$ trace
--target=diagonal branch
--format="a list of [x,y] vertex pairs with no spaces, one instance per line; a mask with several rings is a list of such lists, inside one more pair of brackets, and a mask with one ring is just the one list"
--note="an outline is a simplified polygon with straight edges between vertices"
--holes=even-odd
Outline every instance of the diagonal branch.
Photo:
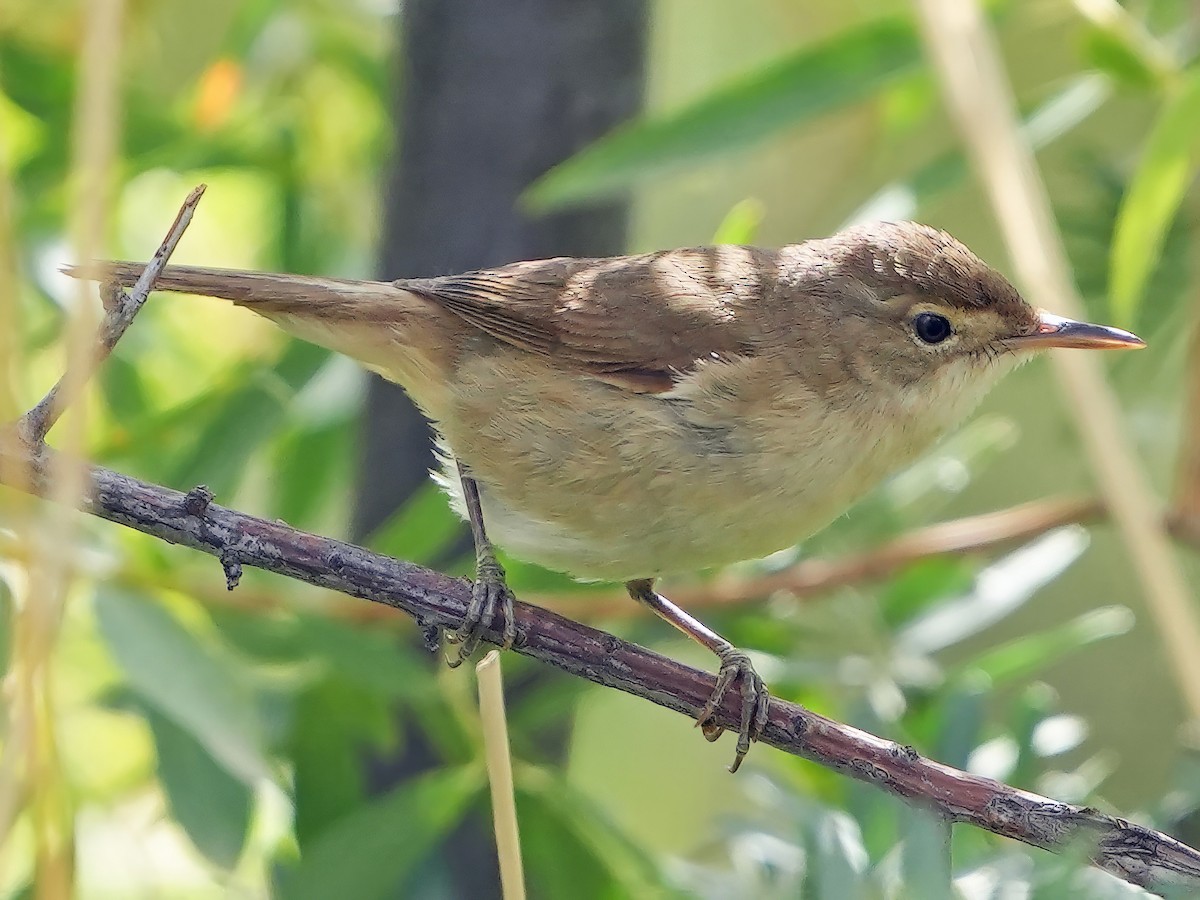
[[[1200,852],[1156,831],[1091,809],[1062,803],[927,760],[911,747],[900,746],[773,697],[762,742],[872,785],[945,817],[1058,853],[1083,846],[1095,865],[1129,882],[1152,888],[1181,884],[1200,891]],[[202,488],[185,494],[92,466],[84,509],[94,515],[219,558],[231,580],[244,564],[399,609],[425,627],[457,626],[466,610],[471,594],[466,582],[347,543],[303,532],[216,505]],[[519,602],[515,609],[518,640],[513,650],[603,686],[618,689],[687,715],[696,716],[712,692],[713,676],[540,608]],[[5,463],[19,463],[34,475],[26,484],[9,484],[40,496],[48,496],[47,472],[53,465],[52,450],[9,447],[0,454],[0,472],[16,471]],[[730,696],[716,714],[720,725],[736,729],[740,719],[736,696]],[[493,629],[483,639],[498,645],[502,635]]]
[[103,293],[107,313],[101,325],[100,334],[91,358],[83,362],[84,370],[78,373],[69,370],[30,411],[21,418],[18,428],[21,438],[32,445],[40,443],[73,399],[71,388],[78,390],[114,348],[146,301],[154,285],[189,225],[195,210],[206,189],[206,185],[202,184],[192,190],[183,203],[168,233],[130,292],[126,293],[119,285],[103,285]]

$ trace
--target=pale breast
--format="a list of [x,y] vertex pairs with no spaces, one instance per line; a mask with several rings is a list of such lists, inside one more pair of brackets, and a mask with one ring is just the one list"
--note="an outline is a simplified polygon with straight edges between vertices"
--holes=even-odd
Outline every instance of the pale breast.
[[[876,409],[831,411],[822,399],[780,373],[762,371],[762,361],[713,362],[666,395],[637,395],[586,376],[561,372],[550,378],[544,363],[512,353],[477,359],[456,381],[454,407],[439,423],[449,450],[469,466],[480,483],[485,522],[492,539],[515,556],[584,578],[624,580],[697,570],[763,556],[796,543],[827,524],[896,465],[906,463],[913,453],[899,452],[896,439],[906,430],[884,427]],[[443,479],[461,513],[457,478]]]

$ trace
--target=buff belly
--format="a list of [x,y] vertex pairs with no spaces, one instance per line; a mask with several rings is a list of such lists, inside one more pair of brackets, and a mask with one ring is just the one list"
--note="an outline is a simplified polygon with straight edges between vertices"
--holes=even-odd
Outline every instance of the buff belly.
[[[774,385],[779,382],[735,370],[713,370],[666,395],[637,394],[582,376],[539,381],[540,366],[521,372],[518,361],[497,373],[495,367],[458,380],[450,413],[438,418],[447,457],[463,461],[479,482],[485,525],[492,540],[516,557],[582,578],[619,581],[699,570],[763,556],[793,545],[826,525],[896,466],[904,464],[933,439],[894,429],[880,430],[878,410],[850,412],[859,422],[851,429],[815,397],[752,396],[737,387],[740,382]],[[454,466],[449,464],[441,479],[461,515],[465,511]],[[893,438],[903,435],[911,450],[900,451]]]

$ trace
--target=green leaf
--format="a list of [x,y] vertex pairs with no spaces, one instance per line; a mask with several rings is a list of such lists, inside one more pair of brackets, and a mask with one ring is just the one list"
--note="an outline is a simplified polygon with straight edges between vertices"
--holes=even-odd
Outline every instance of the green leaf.
[[399,887],[457,823],[484,786],[483,772],[477,765],[438,770],[402,785],[382,798],[356,810],[326,830],[304,854],[299,865],[282,876],[280,896],[287,900],[325,900],[332,897],[347,897],[362,900],[396,895]]
[[869,863],[857,822],[842,811],[826,810],[812,816],[807,834],[810,858],[806,882],[810,891],[805,895],[828,899],[864,896],[866,885],[865,874]]
[[986,652],[964,666],[963,670],[973,670],[985,673],[996,683],[1024,680],[1047,666],[1057,662],[1068,654],[1098,641],[1126,633],[1133,626],[1133,614],[1124,606],[1111,606],[1090,611],[1058,627],[1036,634],[1024,636]]
[[369,537],[368,546],[377,552],[421,564],[430,564],[439,556],[463,533],[463,524],[450,508],[444,494],[431,480],[422,485],[407,503]]
[[1200,70],[1195,70],[1183,86],[1164,106],[1147,140],[1140,164],[1132,178],[1118,213],[1109,263],[1111,299],[1114,314],[1120,323],[1132,325],[1135,321],[1147,281],[1160,257],[1165,237],[1192,180],[1200,157]]
[[1149,88],[1167,86],[1179,77],[1179,66],[1170,49],[1158,40],[1140,20],[1123,4],[1108,2],[1097,3],[1092,0],[1075,0],[1076,11],[1086,20],[1082,42],[1082,55],[1085,61],[1116,79],[1136,88]]
[[[874,194],[848,218],[847,223],[880,219],[897,220],[918,218],[921,211],[937,197],[962,183],[970,170],[962,151],[955,150],[936,157],[905,178],[890,182]],[[1065,87],[1037,106],[1023,119],[1021,131],[1033,147],[1040,150],[1074,129],[1100,108],[1111,95],[1111,89],[1103,76],[1090,74],[1069,80]]]
[[720,223],[714,234],[713,243],[717,245],[725,244],[742,245],[753,244],[765,214],[765,208],[762,202],[755,198],[746,198],[733,206]]
[[985,707],[991,687],[987,679],[977,672],[971,672],[968,676],[954,681],[935,707],[930,710],[928,726],[936,729],[935,734],[927,739],[927,745],[934,747],[934,757],[943,763],[961,768],[966,766],[971,753],[979,742],[984,719]]
[[221,401],[212,418],[202,424],[190,450],[168,475],[168,483],[180,485],[206,484],[219,496],[226,496],[235,490],[246,470],[246,461],[271,435],[285,416],[288,399],[317,373],[328,358],[328,351],[299,341],[292,341],[271,371],[258,372],[251,383],[237,389]]
[[914,620],[939,604],[969,591],[976,576],[977,562],[962,557],[944,556],[917,560],[892,577],[880,590],[879,606],[883,619],[893,631]]
[[1119,82],[1138,89],[1149,89],[1160,85],[1159,75],[1143,56],[1137,52],[1130,44],[1111,31],[1092,26],[1086,29],[1081,40],[1081,57],[1088,65],[1104,72]]
[[114,418],[124,426],[142,418],[151,406],[141,375],[136,366],[121,356],[113,354],[99,370],[98,377],[106,402]]
[[901,846],[901,864],[903,875],[904,895],[929,900],[950,900],[957,895],[952,887],[950,833],[951,823],[934,812],[904,805],[900,813],[905,837]]
[[262,728],[250,690],[233,675],[232,660],[220,657],[157,602],[123,593],[110,585],[102,587],[95,598],[99,629],[135,694],[196,739],[227,771],[249,783],[269,775],[264,753]]
[[245,843],[252,809],[252,791],[243,781],[232,776],[225,767],[216,762],[206,748],[190,734],[164,715],[149,707],[145,713],[154,738],[157,754],[159,780],[165,793],[172,816],[182,826],[197,849],[218,866],[229,870],[235,866]]
[[526,192],[523,199],[530,208],[542,211],[626,188],[635,182],[684,164],[711,158],[749,145],[770,135],[872,97],[884,87],[917,68],[921,60],[920,43],[910,20],[894,18],[881,20],[836,35],[823,42],[807,46],[713,92],[674,113],[634,122],[611,133],[541,177]]
[[1067,527],[1047,533],[990,565],[979,574],[974,589],[964,596],[938,605],[905,626],[896,636],[896,645],[909,653],[929,654],[966,640],[1014,613],[1028,602],[1038,590],[1058,577],[1080,556],[1088,544],[1082,529]]
[[594,802],[560,778],[543,769],[525,767],[517,773],[517,803],[524,861],[532,896],[571,897],[575,900],[605,900],[616,897],[664,896],[664,882],[652,857],[622,832]]
[[394,728],[393,709],[384,699],[344,679],[332,677],[317,684],[297,698],[287,750],[294,772],[295,829],[298,842],[303,852],[342,818],[361,805],[366,795],[363,756],[365,750],[387,744]]
[[274,506],[277,517],[293,525],[302,526],[309,522],[345,473],[354,457],[352,429],[343,421],[290,431],[284,436],[274,454],[276,498]]

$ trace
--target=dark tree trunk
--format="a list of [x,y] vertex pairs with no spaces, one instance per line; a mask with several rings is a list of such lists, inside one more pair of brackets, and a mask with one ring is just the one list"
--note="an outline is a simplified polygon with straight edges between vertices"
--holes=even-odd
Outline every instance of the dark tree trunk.
[[[522,214],[515,203],[522,190],[539,175],[638,111],[642,97],[647,8],[642,0],[408,0],[400,23],[399,82],[395,103],[396,155],[389,179],[380,265],[380,277],[417,277],[458,272],[517,260],[558,255],[607,255],[624,251],[628,205],[616,203],[533,219]],[[361,536],[381,524],[422,482],[432,460],[426,425],[399,389],[372,377],[362,438],[363,456],[354,530]]]
[[[463,271],[517,260],[559,255],[609,255],[625,249],[628,205],[616,203],[535,219],[522,215],[515,203],[521,191],[539,175],[638,111],[643,91],[647,10],[645,0],[406,0],[399,26],[399,82],[394,113],[396,157],[389,178],[380,267],[381,277],[415,277]],[[422,484],[432,461],[429,429],[400,389],[372,378],[362,432],[362,457],[354,529],[360,537],[376,528]],[[469,819],[446,846],[457,862],[448,868],[455,897],[500,897],[493,841],[486,821]],[[402,757],[370,762],[372,789],[381,792],[440,763],[436,753],[409,727]]]

